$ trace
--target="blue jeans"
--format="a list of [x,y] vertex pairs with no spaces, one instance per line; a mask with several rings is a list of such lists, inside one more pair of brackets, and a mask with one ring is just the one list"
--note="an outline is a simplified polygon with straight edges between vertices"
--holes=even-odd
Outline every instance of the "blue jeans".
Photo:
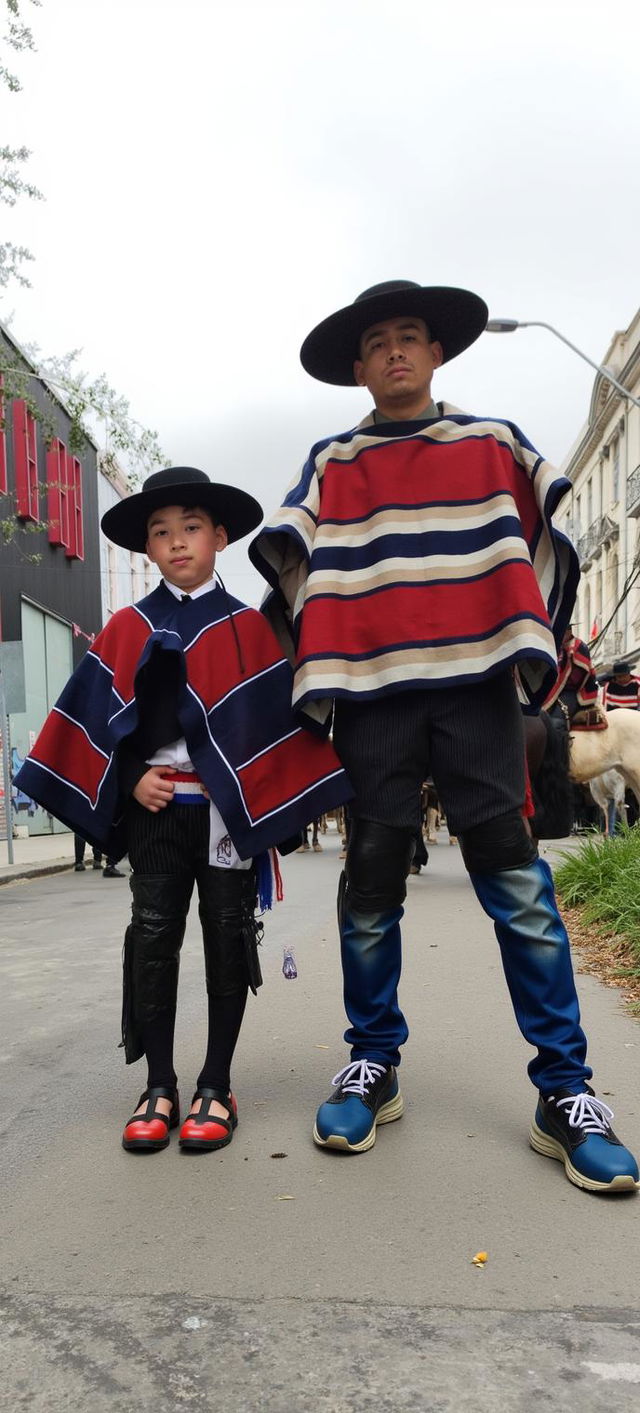
[[[567,934],[557,910],[550,870],[545,862],[538,859],[529,864],[501,872],[469,875],[477,897],[494,922],[511,999],[521,1034],[538,1052],[527,1068],[531,1079],[545,1097],[562,1086],[580,1093],[593,1072],[586,1064],[586,1038],[582,1031]],[[342,918],[341,939],[345,1006],[350,1023],[344,1039],[351,1045],[352,1059],[367,1057],[388,1065],[397,1065],[409,1031],[398,1002],[397,990],[401,971],[401,908],[371,915],[348,910],[348,895]]]

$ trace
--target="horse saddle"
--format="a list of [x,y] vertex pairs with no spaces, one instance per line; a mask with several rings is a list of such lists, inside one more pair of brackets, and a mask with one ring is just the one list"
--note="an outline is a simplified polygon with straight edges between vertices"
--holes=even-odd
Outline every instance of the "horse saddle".
[[606,715],[600,706],[579,709],[569,720],[569,731],[587,731],[608,729],[608,723]]

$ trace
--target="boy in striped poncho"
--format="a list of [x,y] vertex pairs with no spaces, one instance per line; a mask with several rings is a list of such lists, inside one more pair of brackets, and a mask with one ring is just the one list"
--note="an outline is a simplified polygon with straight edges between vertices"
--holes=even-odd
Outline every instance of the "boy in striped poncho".
[[576,552],[552,524],[552,512],[569,487],[510,422],[469,416],[431,398],[432,373],[479,337],[488,313],[482,300],[470,292],[395,281],[374,287],[313,329],[300,353],[308,373],[330,384],[367,386],[375,408],[355,429],[317,443],[278,510],[250,547],[250,556],[272,587],[263,609],[295,643],[294,709],[327,731],[333,706],[333,741],[356,791],[339,910],[350,1062],[334,1077],[335,1090],[317,1112],[313,1136],[318,1145],[358,1153],[373,1146],[377,1123],[394,1121],[403,1112],[397,1070],[408,1029],[396,996],[401,968],[400,924],[418,817],[420,783],[430,773],[480,902],[494,922],[518,1025],[536,1052],[528,1070],[540,1096],[529,1139],[536,1151],[561,1160],[571,1181],[592,1191],[628,1190],[638,1186],[638,1164],[612,1133],[609,1108],[593,1096],[566,932],[557,911],[550,871],[538,854],[524,819],[525,759],[519,692],[534,707],[542,702],[556,675],[557,648],[572,611],[578,577]]
[[180,1147],[208,1152],[229,1144],[237,1122],[237,1105],[230,1088],[230,1068],[249,992],[261,985],[255,906],[270,907],[272,845],[285,853],[296,847],[307,821],[344,802],[351,792],[332,748],[298,727],[291,713],[291,670],[262,615],[229,597],[215,575],[216,554],[257,526],[263,513],[258,503],[243,491],[211,481],[203,471],[181,466],[148,477],[141,492],[113,506],[101,520],[105,535],[126,549],[147,554],[164,576],[158,587],[140,602],[114,615],[72,676],[16,778],[20,789],[114,859],[127,852],[131,865],[132,915],[124,946],[123,1043],[128,1064],[146,1055],[149,1082],[121,1139],[128,1152],[155,1152],[168,1146],[170,1130],[179,1124],[179,1102],[173,1052],[179,961],[192,890],[197,885],[205,956],[209,1024],[207,1051],[189,1113],[180,1132]]

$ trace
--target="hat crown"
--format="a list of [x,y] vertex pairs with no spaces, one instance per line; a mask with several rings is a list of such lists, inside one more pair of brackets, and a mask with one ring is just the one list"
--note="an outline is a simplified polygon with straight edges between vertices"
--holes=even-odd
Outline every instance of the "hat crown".
[[180,485],[211,484],[210,479],[204,471],[191,467],[169,467],[154,473],[145,479],[142,489],[146,492],[162,490],[166,487],[174,487]]
[[618,660],[613,663],[612,672],[615,675],[631,674],[632,668],[629,662],[622,660]]
[[488,312],[485,302],[471,291],[447,286],[422,286],[413,281],[396,279],[377,284],[362,291],[350,305],[335,312],[315,327],[303,342],[300,355],[303,366],[312,376],[334,385],[356,386],[354,363],[359,357],[359,341],[365,331],[380,322],[404,317],[423,320],[431,338],[441,343],[443,363],[455,357],[478,338],[486,325]]
[[356,304],[384,295],[402,291],[412,290],[418,290],[422,287],[415,282],[407,280],[391,280],[373,286],[367,289],[357,296],[354,302]]

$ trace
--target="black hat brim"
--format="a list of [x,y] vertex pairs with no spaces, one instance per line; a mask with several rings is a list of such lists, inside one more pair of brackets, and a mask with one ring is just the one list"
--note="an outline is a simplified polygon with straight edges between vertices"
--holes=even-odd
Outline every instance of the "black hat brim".
[[101,528],[108,539],[129,551],[145,553],[148,536],[147,526],[150,515],[154,510],[173,504],[188,507],[198,506],[208,511],[213,521],[225,528],[229,544],[239,540],[258,527],[263,517],[263,511],[256,499],[246,492],[223,483],[177,481],[149,491],[142,491],[124,499],[109,509],[102,517]]
[[441,342],[444,363],[457,356],[473,343],[485,329],[488,317],[488,307],[479,296],[470,291],[453,287],[413,287],[382,292],[370,298],[361,299],[331,315],[314,328],[302,345],[300,356],[304,368],[313,377],[330,384],[342,386],[357,385],[352,365],[359,356],[359,343],[364,332],[376,322],[409,315],[422,318],[428,327],[431,340]]

